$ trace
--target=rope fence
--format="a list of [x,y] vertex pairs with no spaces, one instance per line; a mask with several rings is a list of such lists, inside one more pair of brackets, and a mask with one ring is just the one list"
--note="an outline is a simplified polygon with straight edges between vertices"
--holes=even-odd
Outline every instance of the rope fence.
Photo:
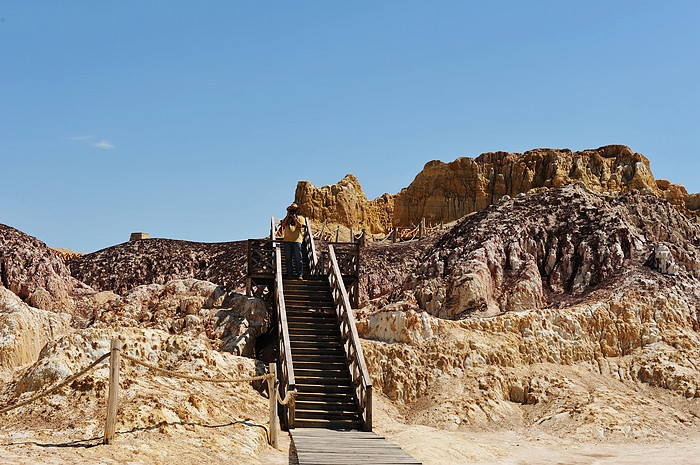
[[100,363],[111,355],[107,352],[91,364],[85,368],[70,376],[60,383],[23,401],[16,404],[4,407],[0,411],[0,415],[23,406],[27,405],[47,396],[87,374],[87,373],[91,371]]
[[127,360],[157,372],[163,373],[171,377],[203,382],[216,383],[241,383],[265,380],[273,377],[273,375],[269,374],[252,377],[235,379],[225,378],[208,378],[190,375],[165,369],[122,353],[120,356]]
[[108,358],[110,359],[110,369],[107,414],[105,424],[104,444],[111,444],[114,438],[119,390],[119,374],[120,356],[135,364],[171,377],[210,383],[242,383],[266,380],[268,385],[270,409],[270,443],[273,447],[278,448],[278,439],[279,421],[277,409],[277,402],[283,406],[294,400],[297,390],[287,392],[284,399],[280,399],[275,363],[269,363],[269,373],[253,377],[237,378],[209,378],[191,375],[166,369],[125,354],[121,354],[121,341],[117,339],[112,339],[110,352],[104,354],[89,365],[57,384],[29,398],[15,404],[0,408],[0,415],[35,402],[74,382],[87,374]]

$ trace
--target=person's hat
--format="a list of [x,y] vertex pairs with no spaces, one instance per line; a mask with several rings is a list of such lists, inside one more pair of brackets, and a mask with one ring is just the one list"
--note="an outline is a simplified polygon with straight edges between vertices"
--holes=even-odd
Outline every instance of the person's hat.
[[292,203],[291,205],[287,207],[287,211],[293,210],[298,210],[299,208],[297,204],[296,203]]

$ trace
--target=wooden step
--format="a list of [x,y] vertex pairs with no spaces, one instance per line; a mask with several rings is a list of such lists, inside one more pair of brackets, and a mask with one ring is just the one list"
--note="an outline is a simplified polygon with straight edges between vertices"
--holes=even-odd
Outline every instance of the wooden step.
[[352,392],[299,392],[296,397],[296,402],[305,402],[328,403],[352,403],[358,405],[354,391]]
[[295,414],[295,419],[318,419],[341,420],[360,421],[360,415],[355,411],[338,411],[314,410],[296,409]]
[[296,378],[295,378],[297,386],[302,385],[321,385],[326,386],[330,385],[337,386],[342,386],[351,387],[352,383],[349,376],[342,377],[327,375],[329,376],[296,376],[296,372],[295,374]]
[[331,324],[338,327],[338,319],[335,312],[315,312],[308,309],[287,309],[286,314],[288,321],[311,322]]
[[339,386],[327,384],[312,384],[298,383],[295,385],[298,391],[297,397],[303,394],[350,394],[354,395],[354,388],[350,385]]
[[330,362],[316,361],[307,361],[295,360],[293,363],[294,371],[301,370],[348,370],[347,365],[345,361]]
[[329,398],[317,397],[313,398],[298,399],[294,401],[296,408],[301,408],[309,410],[319,409],[324,410],[331,410],[335,409],[344,410],[349,410],[357,411],[357,403],[354,396],[349,396]]
[[326,334],[316,334],[313,339],[307,334],[294,333],[290,331],[289,338],[289,343],[293,346],[304,347],[316,345],[325,347],[332,346],[340,346],[341,350],[343,347],[343,340],[340,336],[340,334],[334,334],[330,333]]
[[326,313],[313,311],[307,308],[299,309],[292,308],[287,310],[286,314],[288,321],[294,321],[310,323],[314,323],[331,324],[337,327],[338,325],[338,319],[335,313]]
[[344,366],[340,366],[335,368],[331,368],[324,366],[320,365],[314,368],[302,368],[294,367],[294,371],[295,377],[308,377],[331,376],[337,376],[350,377],[349,370]]
[[345,356],[344,344],[340,340],[326,339],[328,340],[307,341],[290,338],[290,344],[292,351],[300,354],[311,353],[316,353],[316,351],[320,351],[322,353],[330,353]]
[[291,351],[292,359],[292,363],[296,360],[305,361],[312,361],[317,360],[324,363],[331,362],[338,362],[347,363],[345,352],[334,349],[318,349],[298,348],[292,347]]
[[345,353],[341,338],[339,334],[333,334],[329,332],[315,340],[314,340],[300,336],[290,336],[290,344],[293,350],[296,346],[298,348],[311,349],[316,348],[325,350],[331,348],[339,351]]
[[288,316],[312,318],[322,320],[337,320],[337,315],[334,308],[318,308],[298,306],[286,306],[285,309]]
[[305,324],[294,322],[292,323],[288,322],[288,332],[291,337],[298,337],[303,340],[307,339],[311,336],[316,336],[328,339],[329,338],[341,338],[340,332],[337,328],[319,325]]
[[329,312],[334,310],[335,306],[333,302],[322,300],[315,300],[303,297],[301,298],[293,298],[285,297],[285,307],[288,313],[304,313],[315,310],[318,311]]
[[331,340],[335,341],[342,342],[342,338],[339,330],[336,328],[329,329],[316,327],[311,328],[305,327],[294,327],[292,328],[288,328],[291,340],[294,341],[304,342],[309,341],[314,342],[319,341],[327,341]]
[[288,321],[293,321],[317,323],[331,324],[337,327],[338,325],[337,316],[333,313],[329,313],[313,312],[308,309],[291,309],[286,312],[286,314]]
[[334,302],[333,296],[330,292],[322,290],[307,289],[285,288],[283,294],[285,299],[292,298],[305,298],[311,300],[317,301],[321,301]]
[[288,326],[288,329],[290,337],[290,341],[297,341],[302,342],[312,340],[311,337],[318,338],[315,340],[329,340],[336,339],[342,342],[342,338],[337,329],[313,328],[313,333],[306,328],[301,328],[294,326]]
[[304,345],[290,344],[291,346],[293,361],[295,355],[304,355],[335,356],[340,357],[344,361],[346,357],[345,352],[342,345],[328,345],[324,346],[320,345],[312,345],[314,346]]
[[363,425],[362,421],[352,420],[340,420],[318,419],[295,419],[295,427],[300,428],[321,428],[343,430],[357,430],[362,429]]

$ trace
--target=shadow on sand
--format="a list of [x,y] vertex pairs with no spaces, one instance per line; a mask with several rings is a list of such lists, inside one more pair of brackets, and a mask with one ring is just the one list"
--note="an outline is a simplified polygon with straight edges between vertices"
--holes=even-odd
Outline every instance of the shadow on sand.
[[[269,445],[269,433],[267,427],[247,420],[239,420],[223,424],[215,425],[208,425],[197,423],[187,422],[163,422],[150,426],[121,431],[117,431],[116,434],[123,435],[134,434],[145,431],[150,431],[169,426],[191,426],[209,429],[215,429],[228,427],[236,425],[242,425],[253,428],[259,428],[264,431],[266,439]],[[59,448],[91,448],[104,444],[104,438],[103,436],[61,443],[44,443],[33,441],[12,442],[8,443],[0,444],[3,448],[16,445],[34,445],[40,447],[50,448],[54,447]]]

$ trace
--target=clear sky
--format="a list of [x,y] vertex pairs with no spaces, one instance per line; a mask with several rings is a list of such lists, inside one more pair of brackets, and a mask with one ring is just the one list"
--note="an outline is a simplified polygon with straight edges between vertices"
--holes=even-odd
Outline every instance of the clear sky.
[[317,186],[335,183],[351,172],[356,175],[369,199],[407,187],[428,160],[475,156],[488,151],[523,152],[537,147],[584,149],[619,143],[649,157],[654,176],[685,185],[690,192],[700,192],[700,3],[696,1],[345,1],[0,1],[0,222],[17,228],[51,245],[87,253],[126,241],[131,232],[144,231],[155,237],[215,242],[266,236],[271,216],[281,216],[293,198],[297,180],[308,180]]

